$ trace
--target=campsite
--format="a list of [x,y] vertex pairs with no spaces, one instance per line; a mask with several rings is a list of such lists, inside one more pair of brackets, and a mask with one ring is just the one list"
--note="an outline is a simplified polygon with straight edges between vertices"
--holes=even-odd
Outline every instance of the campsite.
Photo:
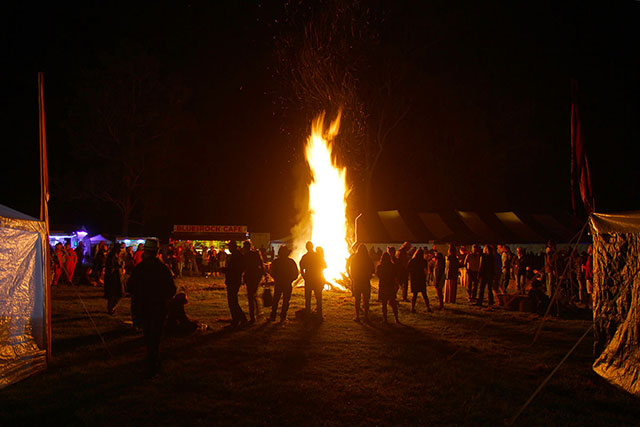
[[[222,286],[191,278],[177,281],[188,294],[187,315],[207,323],[212,329],[187,336],[167,338],[161,350],[166,354],[162,377],[142,381],[144,348],[140,333],[132,332],[126,299],[115,317],[106,315],[101,290],[85,287],[64,287],[53,290],[53,360],[47,371],[0,391],[3,409],[0,415],[1,425],[29,424],[55,418],[59,424],[133,425],[324,424],[379,425],[383,424],[460,425],[505,425],[592,322],[588,318],[550,319],[536,345],[530,345],[539,319],[523,313],[478,310],[463,302],[443,312],[426,313],[423,309],[413,316],[404,304],[399,315],[404,325],[382,325],[379,304],[373,305],[371,325],[352,322],[352,297],[347,294],[329,294],[325,322],[316,327],[292,319],[283,327],[262,321],[240,332],[228,333],[226,302]],[[517,425],[636,425],[640,412],[637,399],[611,386],[591,370],[593,337],[585,339],[522,416]],[[304,305],[300,288],[293,291],[292,312]],[[102,343],[84,309],[85,304],[107,344]]]
[[7,66],[0,68],[0,119],[3,131],[0,203],[0,425],[291,425],[640,426],[640,194],[636,148],[640,133],[640,1],[562,2],[323,0],[191,0],[157,2],[8,2],[4,16]]

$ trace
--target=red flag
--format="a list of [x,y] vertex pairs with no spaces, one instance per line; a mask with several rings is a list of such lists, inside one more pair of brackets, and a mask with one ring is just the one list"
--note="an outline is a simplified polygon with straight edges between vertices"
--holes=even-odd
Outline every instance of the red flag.
[[594,201],[591,186],[589,170],[586,152],[584,148],[577,101],[578,89],[577,81],[571,79],[571,86],[572,101],[571,110],[571,149],[572,153],[571,166],[571,182],[572,204],[574,213],[576,212],[575,179],[577,176],[580,194],[587,216],[594,211]]

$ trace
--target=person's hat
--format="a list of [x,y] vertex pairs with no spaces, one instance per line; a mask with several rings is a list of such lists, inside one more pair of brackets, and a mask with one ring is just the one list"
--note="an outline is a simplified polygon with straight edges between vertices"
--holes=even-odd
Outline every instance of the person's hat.
[[154,239],[147,239],[144,244],[143,250],[146,251],[151,252],[158,251],[159,247],[159,245],[158,240]]
[[281,257],[287,257],[291,252],[289,248],[285,245],[283,245],[279,248],[278,252],[278,256]]

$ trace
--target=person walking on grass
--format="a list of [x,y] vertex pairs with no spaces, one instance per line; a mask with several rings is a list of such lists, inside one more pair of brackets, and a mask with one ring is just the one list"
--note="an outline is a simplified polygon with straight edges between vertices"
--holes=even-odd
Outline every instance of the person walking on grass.
[[257,300],[257,293],[260,282],[265,273],[265,269],[262,256],[259,251],[255,250],[250,240],[245,240],[243,244],[244,270],[243,279],[246,285],[250,320],[249,321],[250,323],[254,323],[258,314],[259,316],[259,308]]
[[411,302],[411,313],[416,313],[415,306],[419,294],[422,294],[428,312],[432,312],[427,295],[426,288],[426,278],[427,264],[424,258],[424,251],[421,249],[417,249],[408,264],[408,270],[411,281],[411,291],[413,295]]
[[360,304],[361,300],[363,301],[364,317],[365,321],[369,322],[369,307],[371,291],[371,285],[370,281],[371,277],[374,272],[374,266],[365,245],[361,244],[353,255],[349,258],[348,267],[348,272],[352,280],[353,290],[353,294],[355,297],[355,310],[356,314],[355,321],[360,323],[360,313],[361,309]]
[[292,282],[298,277],[299,273],[298,268],[294,260],[289,257],[291,251],[285,244],[278,249],[278,257],[270,264],[270,273],[273,278],[275,283],[274,288],[274,293],[270,317],[269,321],[275,321],[277,313],[280,298],[282,295],[282,307],[280,317],[280,322],[284,323],[287,317],[287,313],[292,292]]
[[398,315],[398,303],[396,300],[396,274],[395,267],[391,260],[390,252],[385,252],[382,256],[381,261],[377,268],[376,273],[379,280],[379,294],[382,304],[382,311],[384,322],[387,323],[387,305],[391,305],[395,319],[398,324],[400,323]]
[[147,351],[145,362],[148,377],[156,374],[160,368],[159,353],[160,342],[168,313],[169,302],[176,292],[173,276],[168,267],[157,258],[159,246],[156,239],[147,239],[144,245],[142,260],[134,269],[128,283],[132,296],[132,314],[135,324],[142,324],[144,338]]
[[232,240],[228,242],[228,247],[231,254],[226,258],[225,277],[225,284],[227,288],[227,297],[229,309],[232,317],[231,326],[236,327],[247,323],[246,317],[238,301],[238,293],[242,283],[242,276],[244,269],[244,259],[242,253],[238,250],[236,241]]

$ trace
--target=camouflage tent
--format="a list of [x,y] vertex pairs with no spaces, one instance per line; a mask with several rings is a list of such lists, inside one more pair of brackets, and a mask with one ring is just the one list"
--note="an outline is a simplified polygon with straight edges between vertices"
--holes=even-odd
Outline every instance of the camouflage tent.
[[594,349],[596,360],[593,366],[594,371],[613,384],[640,397],[640,274],[640,211],[621,214],[591,214],[590,225],[593,237],[593,253],[594,287],[593,293],[595,340]]

